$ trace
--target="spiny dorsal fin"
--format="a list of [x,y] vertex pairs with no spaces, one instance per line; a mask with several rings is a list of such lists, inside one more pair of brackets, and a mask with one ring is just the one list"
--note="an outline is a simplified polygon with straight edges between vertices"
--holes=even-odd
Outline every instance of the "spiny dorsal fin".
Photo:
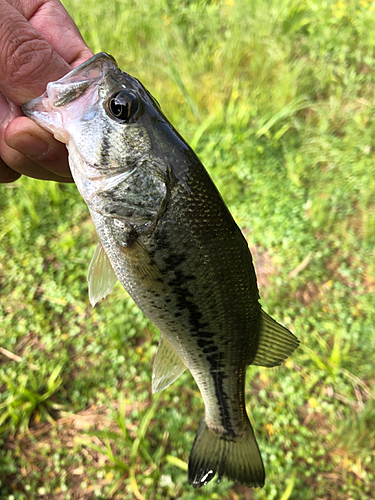
[[100,300],[108,295],[112,291],[113,287],[117,281],[115,274],[108,258],[100,242],[99,242],[96,248],[89,267],[87,277],[89,292],[89,297],[90,303],[94,306]]
[[186,367],[183,361],[177,352],[165,338],[162,334],[160,337],[159,344],[154,363],[152,379],[152,392],[155,393],[164,389],[170,385],[185,371]]
[[268,367],[273,367],[281,364],[299,345],[299,341],[291,332],[271,318],[271,317],[262,310],[260,337],[257,352],[252,364]]

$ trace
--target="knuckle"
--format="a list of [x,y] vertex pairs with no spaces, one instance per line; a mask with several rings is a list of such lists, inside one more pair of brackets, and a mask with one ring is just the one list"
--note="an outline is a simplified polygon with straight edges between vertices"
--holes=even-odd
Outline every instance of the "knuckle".
[[13,86],[19,85],[21,81],[23,85],[33,82],[36,78],[39,80],[43,74],[48,69],[53,57],[53,48],[43,39],[33,39],[18,40],[16,43],[9,43],[9,51],[6,59],[11,67],[8,71],[8,85]]

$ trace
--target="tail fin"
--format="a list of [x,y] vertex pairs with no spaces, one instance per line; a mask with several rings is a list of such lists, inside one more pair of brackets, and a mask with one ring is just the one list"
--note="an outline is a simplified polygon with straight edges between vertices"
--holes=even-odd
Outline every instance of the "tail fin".
[[263,464],[259,449],[250,422],[246,431],[242,436],[233,436],[220,434],[210,429],[203,418],[197,433],[189,459],[188,473],[189,483],[197,488],[205,485],[218,473],[218,481],[224,476],[241,484],[250,487],[263,487],[265,479],[265,473]]

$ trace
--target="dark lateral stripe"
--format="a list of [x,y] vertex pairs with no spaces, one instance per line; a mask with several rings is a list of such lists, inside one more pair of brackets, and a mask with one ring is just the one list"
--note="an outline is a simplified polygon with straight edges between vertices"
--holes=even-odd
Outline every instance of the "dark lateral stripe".
[[108,163],[108,155],[110,148],[110,143],[108,135],[105,133],[101,136],[100,151],[100,159],[98,163],[100,165],[107,165]]
[[210,373],[213,379],[217,401],[220,412],[221,420],[221,424],[226,431],[228,436],[235,437],[236,434],[233,428],[231,419],[231,415],[229,409],[229,400],[228,396],[225,391],[223,384],[224,377],[222,373],[222,365],[220,359],[220,353],[215,353],[206,357],[212,367]]
[[169,243],[163,240],[163,251],[168,247],[168,256],[165,260],[165,267],[162,274],[173,272],[174,278],[169,280],[168,283],[176,299],[176,307],[177,311],[174,316],[180,315],[182,311],[187,311],[190,328],[191,336],[197,338],[197,348],[201,349],[210,365],[210,373],[213,380],[216,398],[220,414],[222,427],[226,430],[228,436],[235,436],[235,432],[232,425],[231,418],[229,396],[225,393],[224,384],[224,369],[220,355],[219,348],[212,339],[215,333],[206,330],[211,326],[205,319],[197,304],[191,291],[181,285],[197,280],[196,276],[191,273],[187,274],[181,268],[188,258],[182,253],[179,254],[173,251]]

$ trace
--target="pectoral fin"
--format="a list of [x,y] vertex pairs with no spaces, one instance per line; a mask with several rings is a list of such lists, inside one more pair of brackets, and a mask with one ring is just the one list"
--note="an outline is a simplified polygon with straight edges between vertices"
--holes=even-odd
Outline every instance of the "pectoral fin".
[[129,246],[120,246],[120,249],[125,257],[128,266],[141,282],[144,287],[148,288],[165,290],[166,283],[164,277],[144,246],[138,239],[134,239]]
[[291,332],[271,318],[271,317],[262,310],[260,337],[257,352],[252,364],[268,367],[273,367],[281,364],[299,345],[299,341]]
[[96,248],[89,267],[87,277],[89,292],[89,297],[90,303],[94,306],[100,300],[108,295],[112,291],[113,287],[117,281],[115,274],[108,258],[100,242],[99,242]]
[[152,379],[152,392],[155,393],[164,389],[174,382],[186,369],[184,362],[176,351],[166,339],[161,334],[159,344],[154,363]]

